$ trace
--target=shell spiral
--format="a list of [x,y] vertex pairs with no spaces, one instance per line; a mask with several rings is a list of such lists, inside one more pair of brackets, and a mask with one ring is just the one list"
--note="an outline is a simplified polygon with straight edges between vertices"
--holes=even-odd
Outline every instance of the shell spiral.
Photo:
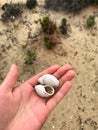
[[55,88],[59,86],[59,81],[55,78],[57,77],[52,76],[54,75],[47,74],[45,75],[44,75],[38,79],[38,82],[41,84],[47,84],[53,86]]

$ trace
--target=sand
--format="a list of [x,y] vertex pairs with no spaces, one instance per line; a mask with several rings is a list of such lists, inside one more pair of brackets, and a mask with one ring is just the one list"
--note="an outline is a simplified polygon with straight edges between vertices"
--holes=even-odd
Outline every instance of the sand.
[[[64,65],[65,64],[71,64],[76,73],[76,77],[72,81],[73,86],[69,93],[65,97],[62,101],[53,111],[50,115],[43,127],[42,130],[98,130],[98,7],[90,6],[84,9],[78,14],[76,15],[68,13],[45,10],[43,6],[45,1],[39,0],[38,5],[35,9],[31,10],[24,8],[23,11],[22,16],[18,18],[15,22],[11,22],[3,23],[0,19],[0,83],[2,82],[6,75],[12,63],[16,63],[18,65],[20,74],[18,82],[22,82],[28,79],[32,76],[43,70],[48,67],[54,64]],[[40,25],[41,24],[34,22],[47,15],[49,15],[51,19],[55,21],[59,27],[62,18],[67,18],[69,29],[67,36],[61,36],[61,44],[58,44],[53,50],[48,50],[45,46],[43,42],[43,36]],[[37,54],[37,58],[38,64],[26,65],[24,63],[24,59],[26,55],[26,51],[30,48]],[[94,27],[90,29],[87,29],[86,24],[86,20],[88,16],[94,14],[96,17],[96,23]],[[8,4],[11,0],[0,0],[0,6],[7,2]],[[0,16],[3,12],[0,8]],[[25,0],[20,1],[25,3]],[[13,1],[17,3],[17,0]]]

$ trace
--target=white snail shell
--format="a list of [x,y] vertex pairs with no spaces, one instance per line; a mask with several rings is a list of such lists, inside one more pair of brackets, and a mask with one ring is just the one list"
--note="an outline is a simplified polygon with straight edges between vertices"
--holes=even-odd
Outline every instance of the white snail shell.
[[43,97],[49,97],[53,95],[55,91],[53,87],[49,85],[36,85],[35,88],[36,93],[40,96]]
[[57,88],[59,85],[59,80],[55,79],[57,78],[50,74],[46,74],[42,76],[38,79],[38,82],[41,84],[47,84],[54,87],[55,88]]

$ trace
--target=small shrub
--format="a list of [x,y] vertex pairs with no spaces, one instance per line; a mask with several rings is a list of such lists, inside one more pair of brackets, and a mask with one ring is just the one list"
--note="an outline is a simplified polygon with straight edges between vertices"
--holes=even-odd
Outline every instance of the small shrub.
[[14,20],[22,14],[22,5],[18,3],[19,4],[15,3],[17,4],[12,3],[8,4],[7,3],[5,4],[0,8],[3,10],[4,10],[4,12],[1,16],[3,22],[5,22],[9,21],[9,20],[13,22],[14,21],[16,21]]
[[49,8],[55,10],[62,10],[70,12],[77,13],[83,8],[87,6],[89,3],[90,5],[92,0],[45,0],[46,6],[45,7],[49,9]]
[[82,9],[88,6],[89,5],[94,4],[98,4],[98,0],[45,0],[45,7],[49,9],[57,10],[61,10],[75,13],[79,13],[81,9]]
[[97,4],[98,4],[98,0],[92,0],[92,3]]
[[53,34],[57,28],[56,24],[50,20],[48,16],[45,17],[44,16],[42,20],[40,20],[40,23],[42,27],[43,32],[47,34]]
[[90,15],[87,20],[87,27],[93,27],[95,24],[95,16],[94,15]]
[[30,50],[28,50],[26,54],[26,58],[24,60],[26,61],[24,63],[29,65],[33,64],[33,63],[36,59],[36,54]]
[[59,37],[57,28],[56,23],[52,22],[48,16],[45,17],[44,16],[42,20],[40,20],[40,23],[42,27],[42,29],[44,33],[44,41],[45,45],[48,49],[52,49],[55,45],[56,47],[57,42],[58,44]]
[[56,31],[54,34],[50,35],[51,34],[45,35],[44,40],[45,46],[49,49],[51,49],[59,43],[60,43],[58,33]]
[[26,4],[27,8],[31,9],[35,7],[37,5],[37,1],[35,0],[27,0]]
[[62,25],[66,26],[67,22],[67,20],[68,19],[64,18],[62,20]]
[[62,34],[67,34],[67,19],[65,18],[63,18],[61,24],[60,29]]
[[52,47],[52,43],[48,37],[45,37],[44,40],[45,46],[49,49],[53,48]]

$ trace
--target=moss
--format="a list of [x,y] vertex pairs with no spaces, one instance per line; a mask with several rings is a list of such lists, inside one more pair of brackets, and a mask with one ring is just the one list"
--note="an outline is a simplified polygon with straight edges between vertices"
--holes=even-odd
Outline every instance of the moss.
[[28,65],[34,64],[33,63],[36,59],[36,54],[30,50],[27,50],[26,57],[24,60],[25,60],[24,63]]
[[33,8],[37,5],[37,1],[35,0],[27,0],[26,5],[28,9],[32,9]]
[[95,16],[94,15],[90,15],[87,19],[87,27],[93,27],[95,24]]

